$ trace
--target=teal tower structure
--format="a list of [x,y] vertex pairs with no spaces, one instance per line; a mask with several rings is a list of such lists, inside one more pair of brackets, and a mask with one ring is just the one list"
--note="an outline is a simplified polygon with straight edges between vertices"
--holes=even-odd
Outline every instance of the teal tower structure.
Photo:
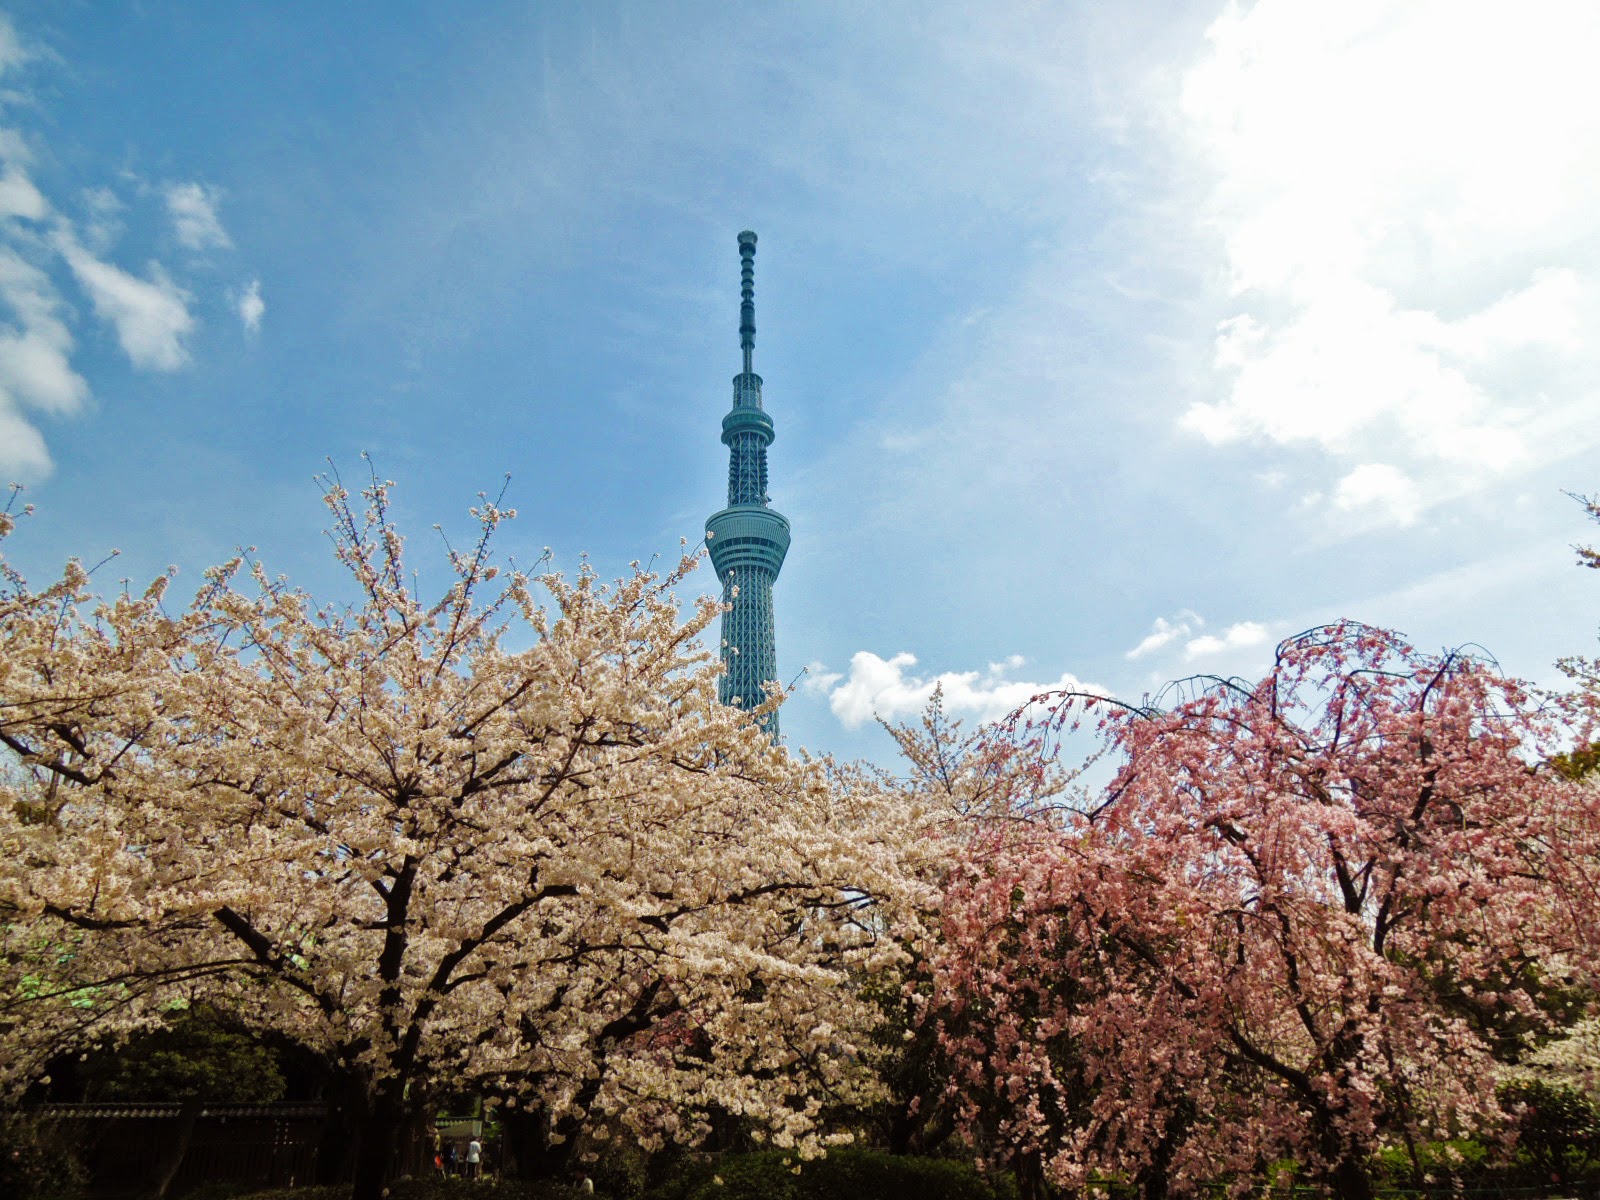
[[[727,506],[712,514],[706,522],[707,546],[728,607],[722,616],[721,649],[725,672],[720,682],[721,702],[752,710],[765,700],[764,685],[777,679],[772,590],[791,542],[789,520],[769,506],[767,450],[775,436],[773,421],[763,408],[761,377],[752,371],[755,331],[753,274],[757,235],[746,230],[738,235],[741,266],[740,341],[744,370],[734,377],[732,407],[722,420],[721,441],[729,447]],[[775,712],[765,720],[772,737],[778,737],[778,718]]]

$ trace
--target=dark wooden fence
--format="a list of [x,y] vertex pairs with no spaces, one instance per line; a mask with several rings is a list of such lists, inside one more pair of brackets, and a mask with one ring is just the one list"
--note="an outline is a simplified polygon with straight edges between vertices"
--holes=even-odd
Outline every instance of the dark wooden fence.
[[[317,1181],[320,1149],[330,1110],[323,1104],[279,1103],[273,1104],[210,1106],[201,1111],[188,1149],[172,1188],[174,1195],[202,1183],[227,1181],[266,1187],[299,1186]],[[88,1104],[44,1106],[31,1111],[55,1125],[64,1141],[79,1147],[96,1193],[106,1195],[138,1192],[150,1187],[176,1136],[180,1104]]]

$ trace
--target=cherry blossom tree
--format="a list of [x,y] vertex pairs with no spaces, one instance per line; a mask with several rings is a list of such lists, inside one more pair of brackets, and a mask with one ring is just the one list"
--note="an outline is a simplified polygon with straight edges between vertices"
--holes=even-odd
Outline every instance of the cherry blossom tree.
[[920,817],[921,837],[906,847],[903,870],[925,884],[928,903],[920,907],[901,906],[890,933],[906,950],[901,962],[879,970],[863,987],[885,1016],[874,1037],[879,1049],[876,1064],[885,1092],[871,1113],[877,1137],[893,1153],[929,1154],[937,1150],[956,1132],[958,1104],[946,1087],[955,1064],[931,1025],[918,1017],[934,984],[931,965],[938,954],[941,921],[938,903],[954,862],[975,832],[1044,820],[1070,791],[1074,779],[1024,741],[998,738],[984,725],[971,732],[945,712],[942,689],[936,689],[918,723],[902,725],[881,722],[900,752],[898,773],[854,764],[842,770],[837,785],[842,791],[876,793],[885,808]]
[[356,1198],[377,1197],[408,1113],[431,1086],[478,1087],[549,1116],[631,1123],[646,1140],[694,1136],[711,1109],[750,1118],[779,1146],[815,1146],[814,1119],[825,1099],[869,1087],[856,1045],[876,1014],[846,982],[898,948],[852,914],[869,897],[891,910],[901,881],[901,844],[916,828],[872,799],[835,792],[820,769],[790,757],[746,714],[716,702],[717,661],[698,640],[720,610],[707,598],[681,612],[673,594],[697,560],[603,585],[586,568],[574,579],[496,570],[490,539],[510,513],[485,499],[474,511],[480,534],[469,550],[448,552],[450,577],[437,600],[419,599],[389,509],[389,486],[375,479],[358,507],[335,479],[327,483],[333,545],[355,588],[350,604],[319,603],[244,556],[212,571],[191,606],[169,615],[164,579],[144,593],[95,602],[81,567],[39,592],[8,574],[0,601],[0,741],[8,756],[0,784],[0,922],[7,934],[0,1054],[14,1083],[65,1039],[146,1022],[176,998],[206,1001],[258,1026],[280,1029],[337,1064],[359,1109]]
[[1342,623],[1287,641],[1263,681],[1194,680],[1166,711],[1125,707],[1094,697],[1065,697],[1032,735],[1053,736],[1091,714],[1121,765],[1097,803],[1059,825],[1008,826],[975,843],[946,893],[944,948],[928,1013],[963,1069],[952,1084],[972,1120],[987,1101],[1004,1101],[996,1148],[1034,1175],[1078,1187],[1098,1177],[1134,1181],[1145,1195],[1192,1194],[1205,1183],[1230,1182],[1241,1190],[1284,1159],[1349,1200],[1370,1197],[1373,1152],[1492,1126],[1501,1120],[1492,1085],[1495,1067],[1549,1025],[1542,1002],[1554,985],[1595,989],[1592,871],[1599,794],[1543,766],[1561,733],[1522,687],[1468,654],[1422,655],[1384,631]]
[[[1573,654],[1560,660],[1557,665],[1570,681],[1571,686],[1562,701],[1571,714],[1576,733],[1576,744],[1556,760],[1564,772],[1576,779],[1600,771],[1600,658]],[[1590,546],[1575,545],[1579,565],[1600,570],[1600,550]],[[1578,502],[1591,519],[1600,522],[1600,498],[1573,494],[1572,498]]]
[[[1587,546],[1575,546],[1579,564],[1594,569],[1600,569],[1600,550]],[[1573,493],[1571,497],[1580,504],[1591,519],[1600,522],[1600,496],[1584,496]]]

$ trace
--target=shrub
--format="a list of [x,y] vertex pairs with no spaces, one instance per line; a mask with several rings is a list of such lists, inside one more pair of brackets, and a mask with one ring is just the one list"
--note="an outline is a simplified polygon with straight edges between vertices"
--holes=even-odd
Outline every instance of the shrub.
[[997,1200],[996,1190],[969,1164],[949,1160],[896,1156],[865,1148],[847,1147],[834,1149],[824,1158],[803,1163],[795,1154],[772,1150],[724,1157],[712,1165],[694,1167],[666,1180],[648,1193],[646,1200]]
[[80,1158],[77,1145],[63,1136],[54,1124],[25,1113],[0,1114],[0,1195],[10,1200],[75,1200],[86,1193],[88,1176]]
[[[260,1189],[254,1182],[237,1180],[204,1181],[180,1192],[181,1200],[249,1200],[260,1193]],[[327,1189],[297,1188],[294,1193],[298,1200],[316,1200],[310,1193]]]
[[[566,1182],[544,1181],[495,1180],[492,1186],[460,1178],[442,1179],[429,1178],[396,1181],[388,1186],[389,1200],[593,1200]],[[300,1200],[300,1193],[293,1193],[285,1200]],[[348,1200],[347,1188],[339,1200]]]
[[587,1165],[580,1163],[577,1169],[584,1171],[591,1177],[597,1194],[609,1200],[640,1200],[644,1193],[649,1156],[634,1143],[625,1139],[611,1138],[603,1142],[592,1143],[596,1155],[595,1160]]
[[716,1172],[716,1160],[708,1154],[685,1150],[681,1147],[674,1148],[651,1164],[651,1180],[644,1192],[644,1200],[687,1200],[703,1184],[712,1179]]
[[700,1182],[687,1196],[686,1200],[801,1200],[796,1191],[797,1178],[793,1170],[800,1163],[796,1155],[780,1151],[771,1150],[745,1154],[726,1155],[716,1161],[713,1176]]
[[1377,1177],[1395,1186],[1424,1187],[1432,1185],[1457,1187],[1484,1182],[1494,1172],[1496,1156],[1491,1146],[1471,1137],[1417,1143],[1415,1164],[1406,1147],[1392,1146],[1379,1151],[1375,1163]]
[[1565,1184],[1600,1170],[1600,1109],[1578,1089],[1536,1080],[1518,1080],[1501,1085],[1499,1097],[1503,1104],[1520,1108],[1516,1123],[1518,1159],[1527,1166],[1535,1181]]
[[[569,1184],[544,1181],[496,1180],[492,1186],[460,1178],[446,1179],[409,1179],[394,1181],[388,1185],[389,1200],[591,1200]],[[241,1197],[237,1200],[350,1200],[351,1184],[261,1190]]]

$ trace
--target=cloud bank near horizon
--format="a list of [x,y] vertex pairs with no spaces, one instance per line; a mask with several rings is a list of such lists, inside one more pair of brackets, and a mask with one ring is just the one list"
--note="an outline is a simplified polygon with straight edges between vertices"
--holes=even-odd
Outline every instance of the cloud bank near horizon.
[[984,723],[1001,720],[1045,694],[1067,691],[1105,694],[1105,689],[1065,672],[1054,681],[1034,682],[1007,677],[1027,664],[1022,655],[1012,655],[1002,662],[989,663],[984,670],[948,671],[925,677],[911,672],[919,660],[910,652],[900,652],[886,659],[869,650],[854,653],[847,673],[831,672],[821,663],[809,664],[802,691],[825,697],[833,714],[846,728],[855,729],[873,720],[899,722],[922,713],[937,690],[941,691],[946,713]]

